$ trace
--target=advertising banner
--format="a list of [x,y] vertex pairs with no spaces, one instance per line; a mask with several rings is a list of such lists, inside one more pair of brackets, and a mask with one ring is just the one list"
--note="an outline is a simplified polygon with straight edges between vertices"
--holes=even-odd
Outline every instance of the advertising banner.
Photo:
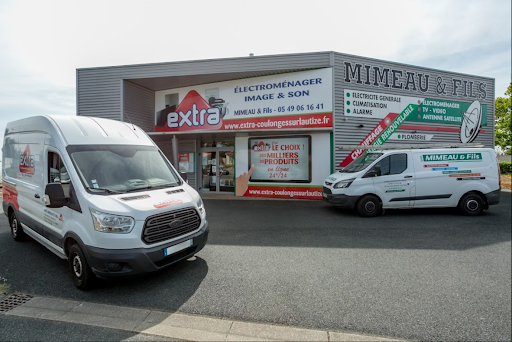
[[284,182],[307,183],[311,182],[311,152],[310,148],[311,140],[311,136],[296,136],[292,137],[251,138],[249,140],[249,169],[252,165],[253,169],[250,179],[251,182]]
[[332,68],[323,69],[238,80],[155,92],[155,108],[159,109],[156,115],[155,132],[212,131],[282,130],[292,129],[333,128],[332,105]]
[[248,137],[235,137],[236,153],[235,196],[316,199],[322,199],[322,188],[325,175],[331,173],[331,164],[332,158],[327,157],[332,155],[331,134],[318,132],[305,135]]
[[[419,130],[439,130],[439,127],[419,126],[407,126],[403,125],[405,121],[415,121],[459,125],[461,128],[449,130],[459,133],[459,138],[462,143],[472,143],[481,131],[481,127],[487,125],[487,105],[481,105],[477,99],[470,103],[393,95],[345,89],[345,116],[383,118],[375,127],[359,144],[364,146],[381,145],[389,139],[428,141],[433,137],[429,135],[398,134],[394,132],[399,128],[403,128]],[[347,165],[366,151],[365,149],[359,149],[351,152],[339,165],[343,167]]]
[[481,126],[487,126],[487,105],[480,105],[479,101],[467,102],[461,102],[424,98],[393,95],[386,94],[351,90],[345,89],[345,115],[369,118],[383,118],[390,113],[400,113],[407,105],[411,104],[418,105],[418,112],[414,115],[409,116],[406,120],[411,121],[449,124],[460,125],[468,119],[468,115],[476,115],[478,110],[478,116],[481,116]]

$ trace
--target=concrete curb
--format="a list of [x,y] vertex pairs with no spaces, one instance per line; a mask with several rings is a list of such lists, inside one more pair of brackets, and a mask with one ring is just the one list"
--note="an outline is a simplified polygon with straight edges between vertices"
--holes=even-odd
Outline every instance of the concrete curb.
[[395,339],[377,336],[293,327],[277,325],[236,321],[211,317],[178,313],[171,313],[159,311],[61,299],[46,297],[35,297],[25,303],[4,313],[8,315],[95,326],[121,330],[148,335],[190,341],[334,341],[405,341],[400,339]]

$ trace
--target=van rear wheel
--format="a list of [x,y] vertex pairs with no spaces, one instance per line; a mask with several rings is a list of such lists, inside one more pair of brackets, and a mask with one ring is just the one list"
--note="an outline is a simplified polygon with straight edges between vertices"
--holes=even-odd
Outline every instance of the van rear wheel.
[[374,217],[380,215],[382,209],[382,205],[380,201],[376,196],[372,195],[365,195],[357,202],[356,209],[359,215],[365,217]]
[[91,269],[79,245],[75,243],[70,247],[68,261],[73,281],[76,287],[82,290],[86,290],[90,288],[92,284],[94,278],[94,274]]
[[10,216],[9,217],[9,222],[11,230],[11,234],[14,240],[17,241],[21,241],[26,240],[27,236],[23,230],[15,212],[12,212]]
[[475,193],[470,193],[463,196],[459,204],[459,208],[463,214],[470,216],[476,216],[481,214],[484,208],[484,201],[481,196]]

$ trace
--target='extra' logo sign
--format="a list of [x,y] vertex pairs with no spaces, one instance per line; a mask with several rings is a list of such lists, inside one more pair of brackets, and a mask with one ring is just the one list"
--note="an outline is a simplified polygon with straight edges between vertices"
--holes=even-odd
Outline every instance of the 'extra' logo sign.
[[27,145],[23,153],[20,157],[19,167],[19,171],[22,173],[33,175],[35,172],[34,156],[32,155],[31,154],[30,147],[31,146]]
[[197,104],[193,103],[191,109],[185,112],[182,111],[169,113],[167,117],[167,124],[169,128],[178,128],[182,127],[186,125],[190,127],[204,126],[205,122],[209,125],[216,125],[220,123],[221,115],[220,109],[216,107],[206,108],[199,110],[197,108]]
[[270,149],[270,145],[268,144],[266,144],[262,141],[252,147],[255,152],[269,151]]
[[225,113],[221,107],[214,105],[212,99],[212,104],[208,103],[196,90],[190,90],[177,107],[169,112],[162,110],[159,115],[165,115],[165,121],[161,122],[163,116],[158,116],[157,125],[154,130],[158,132],[173,131],[184,131],[207,130],[215,131],[221,129],[223,124],[222,117]]

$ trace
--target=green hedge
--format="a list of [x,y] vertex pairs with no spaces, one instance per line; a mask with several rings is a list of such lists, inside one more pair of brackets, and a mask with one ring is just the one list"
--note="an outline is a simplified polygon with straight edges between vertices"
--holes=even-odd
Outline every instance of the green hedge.
[[512,172],[512,163],[510,162],[504,161],[500,161],[502,162],[499,162],[500,169],[502,174],[511,174]]

